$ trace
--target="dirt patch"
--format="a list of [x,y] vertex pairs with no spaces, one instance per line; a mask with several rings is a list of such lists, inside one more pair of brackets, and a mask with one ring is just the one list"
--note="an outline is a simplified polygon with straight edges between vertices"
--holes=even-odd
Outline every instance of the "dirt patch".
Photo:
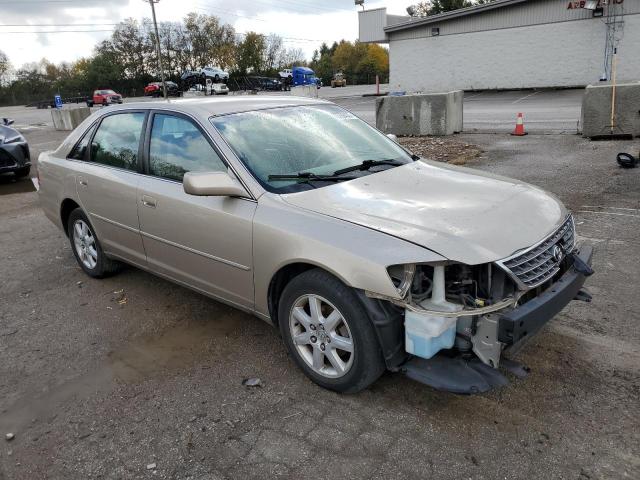
[[400,144],[408,149],[415,154],[428,159],[449,163],[455,165],[464,165],[481,154],[484,151],[477,146],[445,137],[435,137],[423,136],[417,137],[411,136],[399,138]]

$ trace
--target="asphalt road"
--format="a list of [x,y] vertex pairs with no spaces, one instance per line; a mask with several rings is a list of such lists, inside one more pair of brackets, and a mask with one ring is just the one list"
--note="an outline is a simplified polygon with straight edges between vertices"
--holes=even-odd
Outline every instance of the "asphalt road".
[[[541,134],[576,134],[580,115],[583,89],[569,89],[567,90],[536,90],[492,92],[490,91],[465,93],[463,111],[464,133],[507,133],[513,131],[518,113],[523,113],[526,132]],[[360,95],[347,97],[345,92],[334,93],[330,90],[322,93],[329,99],[347,108],[371,124],[375,125],[375,97],[364,97]],[[383,91],[387,91],[387,86],[383,86]]]
[[[288,357],[276,331],[262,321],[131,267],[106,280],[89,279],[76,265],[67,238],[44,217],[30,182],[0,177],[0,438],[0,479],[128,479],[151,478],[212,480],[225,478],[350,479],[472,478],[477,479],[640,479],[640,372],[640,311],[636,297],[639,282],[640,170],[622,171],[613,164],[619,150],[639,151],[640,142],[589,142],[576,136],[460,135],[458,140],[479,145],[485,152],[471,166],[534,183],[557,194],[575,213],[580,241],[596,246],[595,275],[587,282],[594,295],[593,304],[573,303],[523,349],[517,358],[532,367],[530,377],[486,394],[464,397],[438,392],[397,375],[387,374],[368,390],[348,397],[322,390],[307,380]],[[65,135],[44,127],[25,131],[35,153],[58,143]],[[248,377],[261,377],[263,388],[248,389],[241,384]],[[12,441],[3,440],[8,431],[16,435]]]

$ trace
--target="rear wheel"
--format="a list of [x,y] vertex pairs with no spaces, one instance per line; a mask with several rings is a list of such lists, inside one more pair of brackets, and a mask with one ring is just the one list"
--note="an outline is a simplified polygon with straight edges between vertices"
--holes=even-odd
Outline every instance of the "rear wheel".
[[121,265],[119,262],[109,259],[104,253],[97,237],[87,217],[81,209],[77,208],[71,212],[68,222],[67,227],[68,234],[74,255],[78,263],[85,273],[94,278],[102,278],[118,271]]
[[323,270],[316,269],[305,272],[294,278],[285,288],[280,299],[278,316],[281,330],[286,346],[298,365],[310,379],[322,387],[344,393],[355,393],[369,386],[383,373],[385,367],[381,351],[373,326],[353,290],[345,285],[339,280]]

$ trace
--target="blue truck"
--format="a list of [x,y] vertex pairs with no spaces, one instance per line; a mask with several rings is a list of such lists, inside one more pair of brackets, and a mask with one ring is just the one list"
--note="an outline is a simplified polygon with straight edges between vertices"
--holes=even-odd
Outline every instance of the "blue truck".
[[291,69],[286,69],[279,72],[279,74],[283,81],[290,86],[315,85],[319,88],[322,86],[321,80],[316,77],[315,73],[312,69],[305,67],[294,67]]

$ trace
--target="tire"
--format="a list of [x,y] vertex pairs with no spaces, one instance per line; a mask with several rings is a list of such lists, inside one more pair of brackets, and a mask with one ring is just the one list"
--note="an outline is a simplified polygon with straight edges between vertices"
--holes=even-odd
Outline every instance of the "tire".
[[17,178],[22,178],[28,176],[30,172],[30,166],[25,166],[27,167],[24,167],[14,171],[14,176]]
[[[86,274],[94,278],[103,278],[119,271],[121,267],[120,263],[108,258],[104,253],[97,237],[87,217],[80,208],[77,208],[70,213],[67,225],[67,231],[73,253],[79,265]],[[78,235],[83,233],[86,234],[83,241]],[[81,250],[87,251],[82,258],[80,252]],[[90,254],[92,245],[95,255]],[[83,226],[87,226],[85,231]]]
[[[296,363],[310,379],[322,387],[342,393],[356,393],[368,387],[386,370],[381,350],[372,324],[359,300],[352,289],[324,270],[314,269],[303,273],[291,280],[285,288],[280,298],[278,311],[279,325],[286,347]],[[322,312],[314,319],[313,311]]]

